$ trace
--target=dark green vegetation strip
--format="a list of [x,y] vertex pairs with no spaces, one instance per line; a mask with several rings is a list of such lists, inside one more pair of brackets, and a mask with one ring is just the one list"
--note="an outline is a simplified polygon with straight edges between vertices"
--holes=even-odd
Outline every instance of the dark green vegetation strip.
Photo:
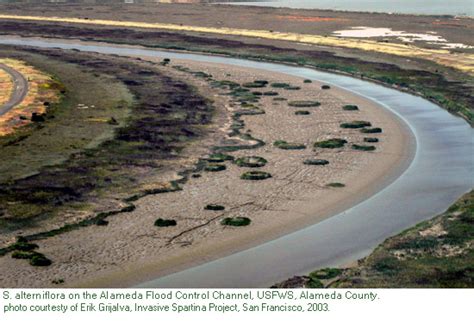
[[[35,53],[41,54],[47,59],[54,59],[59,64],[65,63],[80,66],[83,72],[104,74],[125,85],[135,97],[135,102],[126,123],[116,129],[114,136],[96,147],[77,152],[64,161],[56,165],[42,168],[37,174],[20,179],[2,183],[0,187],[0,216],[1,231],[6,232],[28,225],[34,225],[36,219],[44,220],[65,210],[83,210],[88,204],[90,198],[98,199],[118,193],[130,195],[129,202],[143,195],[175,190],[176,187],[141,190],[141,180],[165,169],[164,163],[177,158],[179,152],[190,142],[204,133],[203,126],[209,124],[213,110],[209,102],[197,95],[194,89],[183,83],[172,79],[160,73],[152,64],[130,59],[94,54],[35,49]],[[51,233],[52,235],[96,222],[95,218],[61,228]]]
[[367,121],[363,121],[357,120],[359,121],[354,121],[347,123],[343,123],[339,126],[342,128],[349,129],[357,129],[361,128],[370,127],[371,125],[371,123]]
[[382,133],[382,129],[378,127],[374,128],[366,128],[360,129],[360,132],[363,133]]
[[[169,32],[154,31],[104,27],[96,30],[93,26],[79,26],[54,24],[43,24],[35,22],[0,21],[0,30],[5,34],[13,34],[25,36],[64,37],[86,40],[93,40],[114,43],[140,45],[157,48],[176,50],[184,50],[237,57],[246,59],[270,61],[293,64],[344,73],[365,79],[375,81],[420,95],[439,104],[450,112],[461,115],[472,125],[474,121],[474,97],[471,86],[473,79],[469,75],[455,71],[451,71],[452,76],[448,79],[436,70],[434,72],[415,69],[403,69],[394,64],[374,62],[335,54],[327,51],[315,50],[301,50],[261,44],[249,44],[240,41],[202,37]],[[429,63],[432,66],[438,68],[439,66]]]
[[306,149],[306,145],[297,143],[289,143],[283,140],[278,140],[273,143],[275,147],[285,150],[301,150]]
[[154,222],[154,226],[160,227],[164,227],[175,226],[177,225],[177,221],[172,219],[165,219],[159,218]]
[[304,108],[305,107],[317,107],[321,105],[320,102],[316,101],[311,101],[308,100],[304,101],[292,101],[288,102],[288,105],[292,107]]
[[315,148],[325,148],[329,149],[342,148],[347,142],[347,140],[339,138],[334,138],[326,140],[323,141],[315,142],[314,145]]
[[217,211],[221,211],[225,210],[225,207],[221,205],[215,204],[209,204],[205,206],[204,209],[207,210]]
[[355,111],[359,110],[358,106],[356,105],[345,105],[344,107],[343,105],[343,110],[348,111]]
[[239,217],[229,218],[229,217],[221,220],[221,224],[223,225],[230,226],[246,226],[250,224],[252,220],[246,217]]
[[328,165],[329,163],[329,161],[322,159],[307,159],[302,162],[306,165],[314,165],[321,166]]

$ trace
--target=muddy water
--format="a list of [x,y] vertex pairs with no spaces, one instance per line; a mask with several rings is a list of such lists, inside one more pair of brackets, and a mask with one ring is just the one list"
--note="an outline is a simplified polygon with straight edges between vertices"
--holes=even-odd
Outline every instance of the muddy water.
[[410,128],[416,139],[416,149],[413,160],[404,172],[388,186],[361,203],[324,221],[252,248],[173,274],[143,283],[139,287],[263,287],[297,274],[303,274],[319,267],[343,265],[366,255],[378,244],[388,237],[442,212],[460,196],[474,187],[474,130],[462,119],[454,116],[432,103],[421,98],[368,82],[344,76],[317,71],[305,68],[211,56],[166,52],[157,50],[117,47],[111,45],[97,46],[28,39],[21,39],[0,37],[0,43],[44,47],[73,48],[84,51],[91,51],[122,55],[137,55],[189,59],[197,61],[221,63],[263,69],[321,81],[345,89],[374,100],[400,117]]

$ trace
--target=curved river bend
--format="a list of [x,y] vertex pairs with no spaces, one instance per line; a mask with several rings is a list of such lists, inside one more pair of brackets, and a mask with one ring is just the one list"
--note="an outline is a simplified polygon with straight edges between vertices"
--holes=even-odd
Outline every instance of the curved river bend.
[[110,45],[96,45],[76,44],[52,40],[23,39],[0,37],[0,44],[23,45],[51,48],[73,49],[111,54],[164,57],[233,65],[262,69],[321,81],[348,90],[377,102],[397,115],[407,123],[415,135],[417,146],[415,157],[408,169],[391,184],[361,203],[343,212],[314,225],[246,250],[176,273],[141,284],[140,287],[265,287],[294,275],[306,273],[318,267],[341,265],[368,255],[374,247],[388,237],[446,210],[456,199],[474,186],[474,130],[462,119],[454,116],[432,103],[419,97],[350,77],[327,73],[305,68],[213,56],[168,52],[149,49],[132,48]]

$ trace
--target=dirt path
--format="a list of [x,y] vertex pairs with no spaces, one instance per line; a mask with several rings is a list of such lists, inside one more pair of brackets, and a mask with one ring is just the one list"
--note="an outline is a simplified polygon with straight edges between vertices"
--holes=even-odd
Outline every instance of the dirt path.
[[24,76],[20,73],[14,69],[4,64],[0,63],[0,68],[6,72],[10,75],[12,79],[14,84],[13,91],[8,101],[0,107],[0,116],[5,114],[17,105],[21,103],[27,94],[29,89],[28,82]]

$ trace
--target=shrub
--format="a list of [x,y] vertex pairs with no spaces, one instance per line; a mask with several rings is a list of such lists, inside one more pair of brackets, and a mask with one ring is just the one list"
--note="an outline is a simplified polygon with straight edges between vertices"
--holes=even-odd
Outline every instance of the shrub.
[[356,150],[365,151],[372,151],[376,150],[376,147],[371,145],[363,145],[353,144],[352,147],[352,149]]
[[305,110],[297,110],[299,111],[295,111],[295,115],[309,115],[310,113],[309,111]]
[[262,96],[263,94],[263,93],[258,91],[255,91],[251,92],[252,94],[258,96]]
[[351,129],[355,129],[369,127],[371,126],[371,123],[367,121],[363,121],[357,120],[359,121],[355,121],[348,123],[343,123],[339,126],[342,128]]
[[321,279],[331,279],[336,277],[342,274],[342,270],[337,268],[325,268],[313,272],[308,275],[312,278]]
[[287,101],[287,99],[282,97],[276,97],[278,98],[273,98],[274,101]]
[[246,226],[250,224],[252,220],[246,217],[238,217],[232,218],[228,217],[223,219],[222,219],[221,223],[222,225],[233,226]]
[[269,83],[267,80],[255,80],[254,83],[256,83],[266,85]]
[[329,164],[329,161],[322,159],[306,159],[303,163],[306,165],[325,165]]
[[289,143],[285,141],[281,140],[278,140],[273,143],[276,148],[287,150],[299,150],[306,149],[306,145],[302,144],[294,143]]
[[216,172],[226,170],[226,166],[221,164],[207,164],[209,165],[205,166],[204,170],[210,172]]
[[241,175],[241,179],[248,180],[264,180],[272,177],[270,173],[259,171],[248,171],[250,172],[246,172]]
[[326,148],[331,149],[340,148],[344,146],[347,142],[345,139],[336,138],[332,138],[327,140],[314,143],[314,147],[317,148]]
[[200,178],[202,175],[198,173],[195,173],[190,176],[193,178]]
[[154,222],[154,226],[160,227],[164,227],[175,226],[177,225],[177,221],[172,219],[165,219],[159,218]]
[[364,140],[364,142],[370,143],[374,143],[379,142],[379,139],[378,138],[370,137],[366,137],[362,140]]
[[45,120],[45,114],[44,114],[33,112],[31,117],[31,121],[34,122],[44,122]]
[[316,101],[303,100],[299,101],[292,101],[288,102],[288,105],[292,107],[296,107],[300,108],[307,107],[317,107],[321,105],[320,102]]
[[302,82],[307,83],[312,83],[312,80],[308,79],[306,79]]
[[330,89],[331,87],[328,85],[323,85],[322,84],[321,89],[326,90]]
[[220,211],[225,210],[225,207],[221,205],[215,204],[209,204],[204,207],[205,210]]
[[209,155],[209,156],[206,160],[211,163],[220,163],[225,161],[234,160],[234,157],[230,155],[221,153],[216,153]]
[[345,187],[345,184],[336,182],[332,183],[330,183],[326,185],[327,187],[340,188]]
[[343,110],[350,111],[360,110],[359,109],[357,105],[345,105],[344,107],[343,105]]
[[48,266],[52,264],[52,261],[41,254],[35,254],[30,260],[30,265],[35,266]]
[[242,157],[237,159],[235,162],[237,166],[242,167],[262,167],[266,165],[267,161],[267,160],[261,157],[255,156],[245,156],[247,157]]
[[360,130],[361,133],[382,133],[382,129],[380,128],[365,128]]

